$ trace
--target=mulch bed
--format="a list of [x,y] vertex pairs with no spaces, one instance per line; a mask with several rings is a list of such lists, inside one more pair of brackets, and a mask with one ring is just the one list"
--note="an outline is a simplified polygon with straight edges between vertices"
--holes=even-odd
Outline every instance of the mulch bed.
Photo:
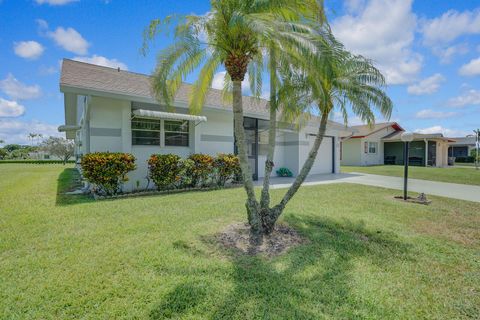
[[250,226],[246,223],[237,223],[229,226],[222,232],[216,236],[217,239],[222,246],[228,249],[232,249],[240,254],[252,255],[263,255],[269,257],[277,256],[283,254],[291,248],[307,242],[307,239],[303,238],[295,229],[283,224],[277,224],[274,231],[269,235],[264,236],[260,242],[256,241],[250,234]]

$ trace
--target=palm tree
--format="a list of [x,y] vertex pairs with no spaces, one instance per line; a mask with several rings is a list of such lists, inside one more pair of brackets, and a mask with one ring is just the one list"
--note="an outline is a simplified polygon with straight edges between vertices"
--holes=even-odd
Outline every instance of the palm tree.
[[31,140],[32,146],[33,144],[34,139],[38,136],[37,135],[36,133],[29,133],[27,136],[28,139]]
[[[254,94],[259,95],[261,84],[261,75],[264,57],[271,53],[270,68],[276,69],[275,59],[272,53],[290,51],[293,56],[310,48],[314,44],[309,42],[310,26],[303,22],[317,20],[323,13],[321,4],[314,0],[303,1],[297,0],[280,0],[274,1],[252,0],[211,0],[211,13],[204,16],[189,15],[183,18],[175,28],[175,43],[161,52],[151,85],[159,100],[169,105],[185,77],[199,66],[201,66],[198,78],[194,84],[190,99],[190,110],[194,113],[199,112],[204,102],[206,93],[211,86],[215,72],[223,65],[231,82],[232,107],[234,116],[234,130],[244,185],[247,195],[246,205],[249,222],[254,233],[259,234],[263,233],[262,220],[263,211],[255,195],[251,171],[249,167],[246,149],[241,84],[247,73],[250,79],[256,79]],[[170,17],[163,21],[157,20],[152,21],[145,34],[145,40],[153,40],[164,24],[170,23],[172,18]],[[271,110],[277,111],[276,99],[273,99]],[[269,152],[269,162],[273,157],[274,144]],[[277,90],[274,86],[271,92],[272,97],[276,96]],[[275,128],[271,128],[273,137],[274,141]],[[207,38],[206,43],[202,42],[202,38]],[[275,86],[276,81],[271,81],[271,85]]]
[[273,230],[275,223],[287,204],[295,194],[311,170],[326,131],[327,124],[332,111],[336,108],[343,114],[345,124],[347,124],[348,108],[365,122],[371,125],[376,120],[372,107],[376,108],[385,118],[389,118],[392,110],[392,102],[382,89],[385,84],[385,80],[382,74],[374,67],[370,61],[361,56],[355,56],[346,51],[340,43],[330,36],[332,51],[323,50],[324,39],[323,35],[321,41],[322,47],[322,54],[315,54],[308,59],[309,63],[305,64],[294,72],[288,71],[282,89],[281,98],[284,102],[284,118],[291,119],[313,114],[319,114],[319,126],[314,143],[300,172],[291,186],[278,204],[268,210],[262,217],[262,226],[265,233],[269,233]]

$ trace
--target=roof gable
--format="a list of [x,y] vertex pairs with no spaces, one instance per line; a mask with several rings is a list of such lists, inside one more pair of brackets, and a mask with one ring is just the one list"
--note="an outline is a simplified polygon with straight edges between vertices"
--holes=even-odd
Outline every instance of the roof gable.
[[351,137],[353,138],[362,138],[366,137],[383,130],[391,127],[392,128],[397,132],[402,131],[406,131],[396,122],[387,122],[385,123],[377,123],[371,126],[369,125],[365,125],[351,126],[352,129],[356,130],[356,131],[355,135]]

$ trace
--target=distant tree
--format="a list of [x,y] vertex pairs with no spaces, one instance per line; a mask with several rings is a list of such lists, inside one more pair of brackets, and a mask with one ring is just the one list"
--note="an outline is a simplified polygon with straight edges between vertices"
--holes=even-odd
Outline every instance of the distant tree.
[[1,139],[0,140],[0,144],[6,143],[5,142],[5,141]]
[[5,145],[4,148],[8,152],[10,153],[11,152],[15,150],[21,149],[22,147],[21,145],[17,144],[7,144],[9,145]]
[[2,160],[6,158],[8,154],[8,153],[4,148],[0,148],[0,160]]
[[74,155],[74,143],[73,141],[58,137],[50,137],[43,141],[40,147],[43,151],[47,152],[52,155],[56,156],[59,158],[61,158],[64,164]]

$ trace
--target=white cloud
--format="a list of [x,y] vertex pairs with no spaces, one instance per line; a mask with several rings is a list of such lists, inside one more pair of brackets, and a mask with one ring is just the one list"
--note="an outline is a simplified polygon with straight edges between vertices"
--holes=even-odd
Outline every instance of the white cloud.
[[440,62],[443,64],[447,64],[451,62],[452,58],[456,55],[461,55],[465,54],[469,52],[469,47],[465,44],[460,44],[458,45],[453,45],[445,48],[441,47],[436,47],[432,48],[434,54],[440,58]]
[[94,55],[90,57],[74,57],[73,60],[79,61],[102,66],[114,68],[116,68],[120,67],[120,69],[124,70],[128,70],[128,69],[127,65],[122,62],[121,62],[116,59],[109,59],[105,57],[96,55]]
[[462,65],[460,69],[459,70],[459,74],[465,76],[475,76],[480,75],[480,57],[472,60],[466,64]]
[[48,24],[45,20],[41,19],[36,19],[36,21],[38,28],[41,33],[44,33],[42,32],[48,29]]
[[[347,125],[349,126],[362,125],[365,123],[357,116],[349,116],[347,120]],[[344,118],[342,113],[337,111],[336,111],[332,113],[331,120],[336,122],[339,123],[344,124]]]
[[220,90],[223,90],[224,86],[224,80],[226,73],[226,71],[222,71],[215,74],[212,83],[212,88]]
[[0,89],[7,95],[11,98],[15,100],[22,100],[33,99],[37,98],[41,96],[41,90],[39,86],[35,85],[29,86],[22,83],[18,80],[10,73],[9,73],[5,79],[0,81]]
[[463,107],[469,105],[480,105],[480,91],[473,89],[469,89],[471,90],[468,90],[463,94],[454,98],[453,98],[448,101],[448,105],[452,106],[453,107]]
[[480,11],[478,8],[477,10],[460,12],[453,10],[446,11],[442,16],[429,20],[425,20],[422,24],[421,31],[422,31],[425,44],[430,45],[446,44],[451,42],[463,35],[472,34],[480,34]]
[[[223,90],[226,71],[222,71],[215,74],[213,79],[212,82],[212,88],[220,90]],[[246,96],[252,95],[252,93],[250,89],[250,84],[248,75],[247,73],[243,82],[242,80],[242,91],[243,95],[248,95]],[[261,92],[260,98],[268,100],[270,99],[270,93],[268,85],[264,83],[262,89],[262,94]]]
[[43,65],[39,67],[39,74],[43,76],[45,76],[53,74],[59,71],[58,70],[56,67],[52,66],[48,67],[44,65]]
[[365,6],[365,4],[366,0],[345,0],[343,4],[347,12],[355,12],[359,10],[363,7]]
[[468,134],[468,132],[467,131],[454,129],[445,128],[439,125],[435,125],[435,126],[419,129],[415,129],[414,132],[425,134],[432,134],[441,133],[445,136],[449,137],[460,136],[464,136]]
[[15,42],[14,45],[14,51],[16,55],[26,59],[32,59],[32,60],[36,59],[42,55],[44,51],[44,47],[39,43],[35,41],[23,41],[19,42]]
[[34,120],[32,121],[23,121],[11,119],[0,119],[0,139],[4,140],[7,143],[29,144],[32,142],[26,137],[30,133],[36,133],[41,134],[45,137],[52,136],[65,136],[59,133],[57,129],[58,126]]
[[355,4],[349,8],[353,11],[346,15],[335,19],[332,24],[333,33],[343,42],[348,49],[373,60],[384,74],[389,84],[403,84],[411,82],[422,68],[422,56],[412,51],[415,30],[417,25],[417,19],[412,10],[412,0],[371,0],[365,6]]
[[431,109],[424,109],[419,111],[418,111],[415,116],[416,118],[421,119],[439,119],[448,118],[457,115],[457,113],[455,112],[451,112],[435,111]]
[[[216,89],[223,90],[224,86],[224,82],[226,73],[226,71],[222,71],[215,74],[213,79],[212,82],[212,88]],[[247,75],[246,73],[245,78],[242,82],[242,90],[243,94],[249,94],[250,92],[250,84],[248,74]]]
[[432,93],[436,92],[439,88],[441,83],[445,81],[445,79],[441,74],[437,73],[438,74],[435,74],[430,77],[426,78],[415,84],[408,86],[407,90],[409,94],[418,95],[432,94]]
[[25,107],[24,106],[19,104],[15,101],[5,100],[7,99],[0,98],[0,117],[17,117],[23,115],[25,111]]
[[73,2],[80,1],[78,0],[35,0],[37,4],[42,5],[42,4],[46,4],[50,5],[55,6],[65,5]]
[[[51,31],[47,32],[47,36],[53,39],[57,45],[68,51],[76,54],[83,55],[87,54],[88,48],[90,45],[82,36],[79,32],[72,28],[68,28],[66,29],[62,27],[58,27],[55,31]],[[41,27],[46,25],[39,22]]]

